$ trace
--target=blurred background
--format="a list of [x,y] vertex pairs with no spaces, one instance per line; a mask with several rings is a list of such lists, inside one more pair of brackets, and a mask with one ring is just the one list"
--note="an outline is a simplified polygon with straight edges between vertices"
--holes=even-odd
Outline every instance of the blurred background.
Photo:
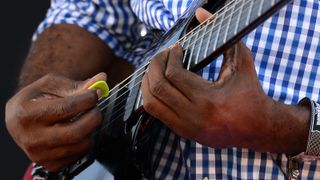
[[18,74],[23,61],[27,53],[31,43],[31,38],[33,33],[37,26],[44,17],[47,9],[50,3],[50,0],[30,0],[26,1],[3,1],[4,5],[1,6],[1,32],[0,69],[0,87],[1,91],[0,100],[1,110],[0,133],[0,180],[18,180],[22,178],[27,167],[30,162],[27,158],[10,137],[5,127],[4,120],[5,103],[13,94],[15,90]]

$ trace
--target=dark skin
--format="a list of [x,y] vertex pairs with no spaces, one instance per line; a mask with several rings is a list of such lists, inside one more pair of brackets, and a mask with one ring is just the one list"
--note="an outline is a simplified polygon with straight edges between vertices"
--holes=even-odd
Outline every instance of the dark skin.
[[[176,46],[161,53],[151,62],[149,71],[145,76],[142,84],[143,98],[145,103],[144,108],[154,116],[158,118],[179,135],[209,146],[218,148],[235,146],[248,148],[258,151],[273,152],[297,153],[305,150],[308,129],[309,109],[302,107],[285,105],[274,101],[265,95],[260,86],[249,50],[243,44],[239,43],[226,52],[222,71],[218,80],[212,83],[205,80],[193,73],[182,68],[181,58],[182,54],[181,48]],[[21,147],[31,160],[43,166],[50,171],[56,171],[85,154],[92,144],[89,137],[101,121],[101,115],[95,107],[99,93],[91,90],[87,90],[88,86],[98,80],[106,80],[106,74],[97,72],[107,72],[109,85],[128,75],[132,69],[121,60],[115,57],[109,48],[100,40],[90,33],[76,26],[60,24],[52,27],[43,32],[31,49],[20,76],[20,91],[7,102],[6,109],[6,124],[9,132],[17,144]],[[196,13],[200,23],[210,15],[206,12],[201,10]],[[81,112],[86,112],[76,121],[71,123],[69,119]]]
[[[19,87],[20,91],[16,94],[7,102],[6,109],[6,125],[9,132],[15,141],[23,150],[32,161],[43,166],[50,171],[57,171],[71,162],[76,160],[88,152],[92,144],[90,136],[94,130],[98,127],[101,122],[101,113],[95,106],[98,99],[99,93],[92,90],[87,89],[90,85],[99,80],[106,80],[106,74],[101,72],[107,72],[109,76],[108,84],[112,87],[115,83],[128,76],[133,71],[133,67],[116,57],[108,47],[100,39],[83,29],[73,25],[60,24],[52,27],[44,31],[33,45],[23,67],[19,80]],[[69,120],[81,112],[86,112],[76,121],[70,124]]]
[[[149,66],[149,70],[144,77],[142,85],[142,92],[145,110],[155,117],[159,119],[177,134],[188,139],[195,140],[201,144],[216,148],[235,147],[248,148],[256,151],[265,152],[273,152],[295,154],[305,151],[308,133],[309,123],[309,109],[305,107],[287,105],[273,100],[265,94],[258,80],[250,51],[245,46],[242,42],[238,42],[235,46],[231,48],[224,53],[224,59],[221,72],[217,80],[213,82],[207,81],[195,74],[184,69],[182,63],[183,55],[182,48],[177,45],[164,51],[155,57]],[[197,15],[200,23],[211,15],[202,9],[197,11]]]

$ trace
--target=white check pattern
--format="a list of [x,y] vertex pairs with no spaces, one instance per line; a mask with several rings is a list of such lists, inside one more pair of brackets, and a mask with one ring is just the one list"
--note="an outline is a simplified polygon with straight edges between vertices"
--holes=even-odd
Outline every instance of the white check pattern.
[[[318,102],[320,101],[320,17],[319,0],[295,0],[281,10],[244,38],[244,42],[251,50],[255,60],[255,64],[259,79],[266,94],[276,100],[289,104],[295,104],[304,97],[308,97]],[[192,0],[130,0],[91,0],[54,0],[46,18],[39,27],[33,39],[45,29],[55,24],[64,23],[75,24],[86,29],[95,34],[110,46],[118,56],[122,56],[137,65],[141,63],[141,53],[148,43],[140,42],[139,35],[142,26],[141,21],[145,23],[148,29],[155,28],[167,31],[174,23],[193,2]],[[287,157],[283,154],[260,153],[239,148],[217,149],[209,148],[188,140],[183,139],[173,134],[169,129],[162,127],[155,149],[153,160],[155,170],[155,179],[287,179]],[[320,178],[320,161],[308,163],[299,164],[299,168],[302,172],[298,179],[313,179]],[[216,79],[218,73],[221,66],[221,58],[219,58],[201,71],[202,75],[205,79]]]

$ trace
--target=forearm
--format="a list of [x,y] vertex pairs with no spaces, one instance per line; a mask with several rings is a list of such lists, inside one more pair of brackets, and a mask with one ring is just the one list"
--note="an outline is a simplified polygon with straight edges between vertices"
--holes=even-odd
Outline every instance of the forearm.
[[[19,88],[23,87],[46,74],[51,73],[58,74],[74,80],[82,80],[92,76],[99,72],[107,72],[109,84],[113,85],[119,79],[128,74],[132,68],[130,67],[114,55],[111,49],[100,39],[84,29],[81,28],[74,25],[60,24],[51,27],[44,31],[33,44],[23,66],[19,79]],[[124,70],[117,74],[112,74],[114,68],[118,68],[120,64],[123,66]]]

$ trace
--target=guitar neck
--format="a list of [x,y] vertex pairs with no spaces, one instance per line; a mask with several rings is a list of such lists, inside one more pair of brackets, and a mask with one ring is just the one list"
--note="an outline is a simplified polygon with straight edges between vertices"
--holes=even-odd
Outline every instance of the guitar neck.
[[184,63],[187,69],[191,71],[196,72],[200,70],[218,56],[222,54],[225,50],[251,31],[290,1],[292,0],[231,0],[222,8],[206,21],[180,39],[178,42],[183,48],[185,52],[184,57]]
[[[292,0],[231,0],[218,11],[210,18],[188,33],[176,42],[182,46],[185,52],[183,61],[187,69],[194,72],[198,71],[211,62],[212,60],[220,55],[228,48],[243,37],[278,10]],[[147,63],[137,70],[129,77],[111,90],[109,97],[101,101],[98,106],[102,111],[106,110],[105,115],[103,129],[110,125],[112,122],[120,120],[127,120],[132,115],[133,111],[141,107],[143,102],[142,101],[140,88],[142,79],[149,63]]]

